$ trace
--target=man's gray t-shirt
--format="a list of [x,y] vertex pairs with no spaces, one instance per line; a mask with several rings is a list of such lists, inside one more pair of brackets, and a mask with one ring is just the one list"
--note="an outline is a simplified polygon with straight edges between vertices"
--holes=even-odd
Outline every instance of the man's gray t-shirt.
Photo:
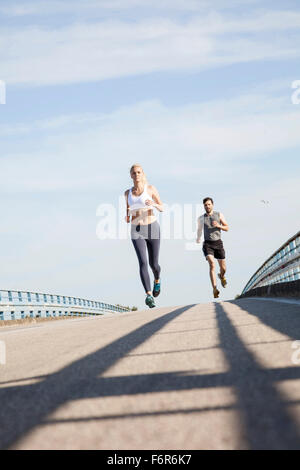
[[221,240],[221,231],[219,228],[215,227],[212,226],[213,221],[217,221],[219,225],[220,223],[220,212],[215,212],[215,211],[211,214],[213,215],[208,215],[205,213],[202,217],[202,221],[204,229],[204,240],[207,241],[216,241]]

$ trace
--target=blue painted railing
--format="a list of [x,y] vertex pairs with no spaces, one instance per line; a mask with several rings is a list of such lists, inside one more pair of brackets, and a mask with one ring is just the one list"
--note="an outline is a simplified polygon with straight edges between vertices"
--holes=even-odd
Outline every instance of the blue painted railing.
[[4,290],[0,290],[0,320],[8,320],[42,317],[81,316],[102,315],[107,313],[126,312],[130,310],[128,307],[75,297],[34,292],[26,291]]
[[298,232],[285,243],[269,257],[250,279],[243,290],[242,295],[251,290],[259,287],[268,286],[285,282],[295,281],[300,279],[300,232]]

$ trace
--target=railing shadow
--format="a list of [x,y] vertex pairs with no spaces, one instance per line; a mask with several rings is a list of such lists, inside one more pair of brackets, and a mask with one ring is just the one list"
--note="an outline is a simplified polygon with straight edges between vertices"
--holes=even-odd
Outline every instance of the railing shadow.
[[279,332],[290,337],[291,339],[300,340],[300,307],[295,304],[291,304],[262,300],[258,299],[243,299],[234,301],[230,301],[230,303],[236,305],[249,314],[255,316],[266,325]]
[[[188,305],[171,312],[140,327],[103,348],[75,362],[56,373],[50,375],[44,380],[35,384],[11,387],[0,388],[0,448],[6,448],[14,443],[19,438],[43,421],[47,415],[69,400],[90,396],[93,388],[94,382],[98,383],[96,377],[103,373],[120,359],[145,341],[171,321],[194,306]],[[122,393],[122,388],[118,388],[118,393]]]
[[219,341],[218,347],[222,350],[229,365],[229,371],[213,373],[196,370],[185,370],[181,371],[106,377],[100,376],[113,365],[123,358],[170,322],[190,309],[193,305],[186,306],[175,310],[138,328],[95,352],[90,354],[35,384],[0,388],[0,448],[13,448],[19,439],[39,425],[73,422],[77,419],[53,420],[48,416],[68,401],[99,397],[107,397],[173,391],[227,387],[231,387],[236,391],[237,403],[226,406],[207,407],[195,406],[190,409],[169,410],[101,416],[89,416],[80,421],[132,418],[181,413],[197,413],[222,410],[236,410],[240,415],[243,428],[243,441],[252,449],[300,449],[299,428],[286,410],[287,405],[277,390],[275,382],[290,379],[300,379],[300,367],[266,369],[262,367],[240,339],[236,329],[219,303],[215,307]]
[[274,384],[275,381],[300,378],[300,368],[294,367],[278,369],[265,369],[257,362],[254,356],[245,346],[223,308],[220,304],[216,304],[216,315],[219,331],[220,345],[230,366],[230,373],[232,380],[232,385],[235,389],[238,400],[238,407],[241,411],[244,425],[244,432],[251,449],[300,449],[300,438],[299,429],[287,411],[282,398]]

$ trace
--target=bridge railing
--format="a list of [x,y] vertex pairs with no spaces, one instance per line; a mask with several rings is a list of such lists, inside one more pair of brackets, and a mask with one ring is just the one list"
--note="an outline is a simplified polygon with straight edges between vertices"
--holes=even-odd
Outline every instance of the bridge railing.
[[245,294],[251,290],[266,286],[270,286],[277,284],[285,283],[300,280],[300,231],[299,231],[270,256],[256,272],[247,283],[241,295]]
[[98,301],[75,297],[35,292],[26,291],[4,290],[0,290],[0,320],[8,320],[42,317],[80,316],[95,315],[102,315],[107,313],[124,312],[131,310],[124,306],[105,303]]

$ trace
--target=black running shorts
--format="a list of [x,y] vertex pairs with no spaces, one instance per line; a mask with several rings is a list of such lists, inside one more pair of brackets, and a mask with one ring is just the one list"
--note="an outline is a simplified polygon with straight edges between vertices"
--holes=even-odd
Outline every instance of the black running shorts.
[[209,256],[207,255],[212,255],[216,259],[222,260],[225,259],[225,252],[222,240],[217,240],[215,241],[204,241],[203,246],[203,252],[205,257]]

